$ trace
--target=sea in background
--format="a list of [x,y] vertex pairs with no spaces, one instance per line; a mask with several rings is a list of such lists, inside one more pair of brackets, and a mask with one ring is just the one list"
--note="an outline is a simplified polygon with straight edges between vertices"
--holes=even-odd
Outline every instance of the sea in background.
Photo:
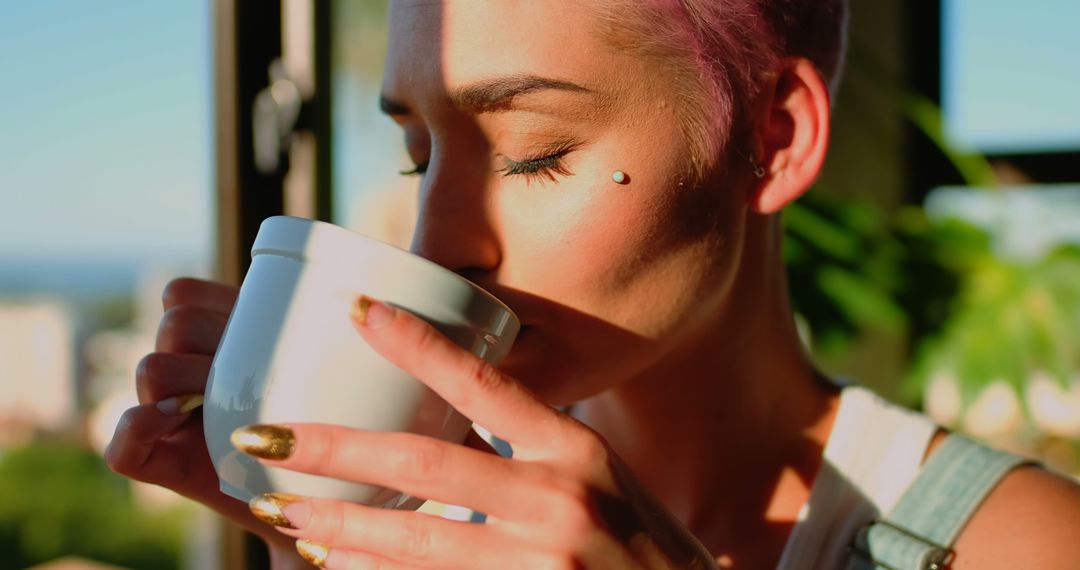
[[140,267],[144,267],[145,261],[132,259],[124,260],[96,260],[49,258],[39,259],[0,258],[0,294],[42,294],[70,298],[98,297],[132,292]]
[[83,312],[106,300],[132,297],[136,295],[140,282],[146,275],[167,273],[173,276],[191,275],[204,277],[207,271],[206,264],[195,257],[180,257],[163,260],[159,258],[138,258],[88,259],[54,257],[32,258],[0,257],[0,301],[15,302],[22,300],[55,299],[70,305],[77,312]]

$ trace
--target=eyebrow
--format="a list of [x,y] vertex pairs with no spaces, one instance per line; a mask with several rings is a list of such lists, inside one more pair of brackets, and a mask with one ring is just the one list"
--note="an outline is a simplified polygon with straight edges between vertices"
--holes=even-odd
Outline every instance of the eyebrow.
[[[599,93],[586,87],[567,81],[531,75],[520,75],[494,78],[480,81],[451,90],[449,97],[451,103],[461,110],[475,114],[489,113],[512,110],[515,97],[540,91],[551,90],[600,97]],[[382,112],[391,116],[408,115],[411,111],[408,106],[384,95],[380,95],[379,106]]]

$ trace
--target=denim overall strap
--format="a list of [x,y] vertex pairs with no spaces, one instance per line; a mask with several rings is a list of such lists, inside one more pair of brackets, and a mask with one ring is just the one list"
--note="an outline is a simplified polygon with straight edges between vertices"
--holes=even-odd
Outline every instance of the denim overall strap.
[[853,545],[853,559],[849,569],[920,570],[941,570],[953,557],[952,546],[958,535],[983,500],[1009,470],[1029,460],[984,446],[962,435],[953,433],[949,435],[923,466],[918,476],[893,509],[884,519],[875,520],[858,532]]

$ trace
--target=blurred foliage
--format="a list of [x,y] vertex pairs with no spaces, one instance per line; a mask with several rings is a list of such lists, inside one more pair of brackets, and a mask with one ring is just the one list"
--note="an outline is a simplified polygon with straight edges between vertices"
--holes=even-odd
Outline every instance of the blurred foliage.
[[[909,349],[920,345],[924,338],[939,333],[947,322],[953,298],[960,291],[968,266],[961,261],[976,252],[988,252],[990,237],[978,229],[958,221],[931,223],[920,205],[904,205],[892,211],[868,199],[842,198],[819,182],[812,191],[784,210],[785,246],[784,255],[791,283],[791,295],[796,310],[809,325],[814,353],[832,359],[841,359],[863,332],[882,331],[906,338]],[[892,103],[894,112],[921,132],[955,168],[967,185],[997,189],[999,183],[990,162],[980,154],[950,145],[944,135],[941,109],[933,102],[907,87],[896,68],[879,59],[871,45],[853,45],[847,63],[849,73],[869,77],[876,90],[869,95]],[[872,116],[862,116],[859,124],[873,125]],[[859,44],[858,35],[850,40]]]
[[785,239],[784,255],[791,282],[791,294],[796,310],[810,325],[814,352],[832,355],[846,351],[862,331],[879,330],[919,338],[940,330],[947,318],[947,307],[958,290],[963,268],[953,263],[956,247],[985,247],[989,239],[979,230],[961,223],[934,224],[927,220],[921,208],[905,207],[889,213],[869,203],[833,197],[827,194],[812,192],[784,211]]
[[882,212],[867,205],[831,197],[826,194],[811,193],[786,209],[783,218],[785,226],[784,255],[791,282],[791,294],[796,311],[810,323],[814,349],[834,353],[844,350],[863,328],[879,326],[894,329],[904,326],[905,318],[895,298],[898,282],[898,260],[902,253],[882,221]]
[[[809,326],[812,349],[818,355],[837,362],[867,331],[883,331],[905,340],[908,364],[899,396],[913,404],[920,401],[931,378],[940,373],[956,379],[964,408],[971,404],[987,385],[1005,379],[1023,399],[1025,385],[1034,373],[1046,372],[1066,386],[1080,370],[1080,300],[1080,256],[1075,249],[1062,249],[1041,259],[1025,262],[1004,260],[993,251],[989,234],[958,220],[930,222],[921,206],[905,205],[894,211],[866,202],[835,198],[821,185],[784,211],[785,253],[795,308]],[[982,154],[952,144],[944,135],[941,108],[908,86],[896,68],[877,58],[871,45],[850,50],[849,70],[869,78],[877,90],[869,95],[895,104],[895,112],[930,141],[969,187],[1001,190],[993,166]],[[867,115],[860,123],[874,124]]]
[[131,568],[161,570],[180,567],[184,513],[180,508],[151,513],[138,509],[132,497],[130,482],[110,471],[95,453],[68,443],[48,442],[7,450],[0,457],[0,558],[5,568],[21,568],[65,556],[77,556]]
[[1002,259],[985,250],[968,250],[956,260],[965,266],[965,279],[961,290],[953,302],[951,316],[941,334],[923,340],[910,377],[910,390],[921,390],[935,375],[946,374],[957,381],[964,404],[970,404],[987,384],[995,380],[1004,380],[1022,396],[1029,379],[1036,373],[1046,373],[1066,388],[1080,369],[1080,251],[1074,247],[1063,247],[1034,262],[1015,262]]
[[1027,380],[1037,371],[1048,373],[1065,387],[1080,370],[1080,248],[1064,247],[1033,261],[1010,261],[994,253],[988,233],[957,219],[931,222],[920,207],[908,206],[889,213],[866,203],[811,193],[785,211],[785,256],[795,308],[810,326],[813,352],[827,356],[843,355],[863,332],[873,330],[899,334],[907,341],[910,364],[902,390],[903,400],[918,402],[929,379],[942,372],[957,379],[964,404],[970,404],[988,383],[1005,379],[1022,396]]
[[966,149],[960,148],[945,139],[941,109],[934,103],[922,95],[908,89],[903,89],[903,115],[921,131],[924,135],[928,137],[956,169],[967,185],[985,188],[997,188],[999,182],[991,164],[982,154]]

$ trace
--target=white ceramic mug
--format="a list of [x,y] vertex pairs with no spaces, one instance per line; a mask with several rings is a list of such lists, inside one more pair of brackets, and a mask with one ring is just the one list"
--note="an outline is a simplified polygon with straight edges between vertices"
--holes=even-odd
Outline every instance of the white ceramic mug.
[[456,343],[496,365],[508,353],[521,325],[512,311],[493,296],[453,272],[416,255],[331,224],[281,215],[264,220],[253,246],[251,263],[211,368],[203,412],[206,442],[224,493],[246,502],[256,494],[274,491],[345,500],[386,507],[415,508],[421,503],[393,490],[268,467],[232,447],[229,435],[237,428],[249,424],[318,422],[381,431],[408,431],[461,443],[472,424],[416,379],[397,368],[368,347],[350,321],[351,306],[362,293],[407,310],[427,320]]

